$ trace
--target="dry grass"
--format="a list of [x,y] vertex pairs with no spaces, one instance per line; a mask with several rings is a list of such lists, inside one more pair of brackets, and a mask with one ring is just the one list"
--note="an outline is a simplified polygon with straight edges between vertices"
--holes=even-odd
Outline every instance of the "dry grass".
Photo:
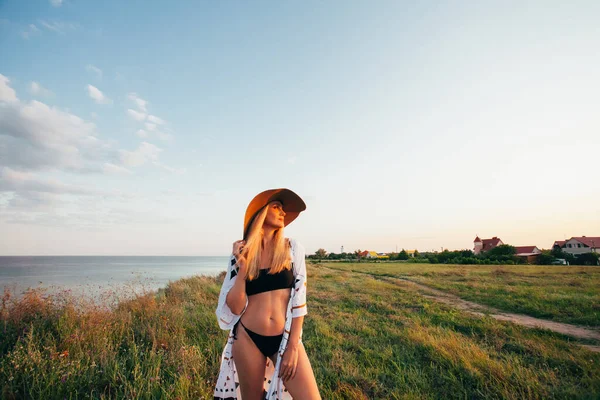
[[[591,398],[600,395],[600,355],[586,351],[562,336],[538,330],[530,330],[487,318],[476,318],[423,297],[408,285],[403,287],[358,273],[325,271],[309,265],[309,314],[305,320],[304,341],[324,399],[508,398]],[[117,301],[110,307],[84,302],[65,293],[60,296],[47,296],[41,291],[32,291],[17,300],[7,291],[2,298],[0,348],[0,398],[5,399],[38,398],[51,399],[78,398],[119,399],[124,398],[211,399],[226,333],[218,328],[214,312],[221,281],[221,277],[195,277],[172,282],[163,290]],[[112,292],[108,297],[114,299],[119,295]]]

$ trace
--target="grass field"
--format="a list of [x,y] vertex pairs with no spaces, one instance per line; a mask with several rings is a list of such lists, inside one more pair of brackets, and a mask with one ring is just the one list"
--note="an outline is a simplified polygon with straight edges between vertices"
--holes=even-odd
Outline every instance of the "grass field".
[[[309,310],[304,327],[304,341],[324,399],[344,399],[531,398],[596,398],[600,396],[600,354],[591,352],[575,344],[569,338],[546,331],[525,328],[491,319],[475,317],[422,296],[409,284],[386,282],[369,274],[390,273],[381,269],[389,266],[361,263],[347,268],[360,267],[361,273],[334,270],[309,264]],[[103,398],[211,399],[226,333],[218,328],[214,311],[222,278],[194,277],[173,282],[165,290],[120,303],[113,309],[75,303],[77,299],[61,298],[49,299],[34,291],[14,304],[6,293],[1,308],[0,363],[0,395],[1,399],[42,398],[46,399]],[[407,264],[413,277],[435,282],[435,268]],[[498,275],[508,279],[522,279],[509,270]]]
[[326,267],[371,274],[378,276],[406,278],[419,283],[454,294],[464,299],[495,307],[499,309],[560,322],[600,327],[600,267],[516,266],[478,266],[430,264],[396,263],[363,263],[322,263]]

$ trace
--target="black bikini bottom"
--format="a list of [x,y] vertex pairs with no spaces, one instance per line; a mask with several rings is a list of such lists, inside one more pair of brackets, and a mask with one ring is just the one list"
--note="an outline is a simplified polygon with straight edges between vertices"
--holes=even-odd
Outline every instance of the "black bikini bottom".
[[237,339],[236,331],[237,332],[238,323],[242,325],[249,336],[259,350],[267,357],[271,356],[278,351],[283,337],[283,334],[272,336],[266,336],[258,334],[250,330],[244,326],[240,319],[234,326],[233,331],[234,335],[234,339]]

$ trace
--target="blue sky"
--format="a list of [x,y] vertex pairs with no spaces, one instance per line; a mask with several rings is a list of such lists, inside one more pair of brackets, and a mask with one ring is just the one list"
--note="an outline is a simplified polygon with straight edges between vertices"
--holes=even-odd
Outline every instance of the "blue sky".
[[600,187],[598,181],[600,142],[600,3],[594,1],[560,2],[379,2],[339,1],[273,2],[35,1],[0,0],[0,236],[0,254],[98,254],[217,255],[226,253],[241,234],[245,206],[256,193],[269,188],[288,187],[304,197],[308,210],[286,230],[311,252],[320,247],[333,251],[410,249],[471,248],[474,236],[500,236],[505,243],[549,248],[554,240],[572,236],[600,234]]

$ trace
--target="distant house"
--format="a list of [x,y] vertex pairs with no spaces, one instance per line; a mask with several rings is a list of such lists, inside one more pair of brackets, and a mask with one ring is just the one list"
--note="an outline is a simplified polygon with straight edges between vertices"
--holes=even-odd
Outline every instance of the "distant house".
[[378,258],[378,254],[374,251],[364,251],[362,254],[364,253],[364,256],[361,257],[368,258]]
[[515,246],[516,251],[515,255],[523,259],[528,263],[535,263],[538,256],[542,253],[540,249],[535,246]]
[[378,253],[374,251],[370,251],[366,250],[364,251],[359,253],[360,258],[365,258],[376,259],[374,258],[383,259],[388,259],[389,257],[390,256],[384,253]]
[[552,247],[553,248],[559,248],[559,249],[563,247],[566,242],[566,240],[562,241],[555,241]]
[[367,258],[368,254],[369,256],[369,251],[366,250],[361,252],[360,251],[359,256],[362,258]]
[[417,251],[418,250],[405,250],[409,257],[415,257],[415,255]]
[[554,248],[559,248],[565,252],[575,255],[579,254],[590,253],[600,253],[600,237],[589,237],[583,236],[581,237],[573,237],[567,240],[563,241],[555,241],[553,247]]
[[474,241],[474,253],[477,254],[488,251],[500,245],[505,244],[498,237],[494,237],[490,239],[481,239],[477,236]]

